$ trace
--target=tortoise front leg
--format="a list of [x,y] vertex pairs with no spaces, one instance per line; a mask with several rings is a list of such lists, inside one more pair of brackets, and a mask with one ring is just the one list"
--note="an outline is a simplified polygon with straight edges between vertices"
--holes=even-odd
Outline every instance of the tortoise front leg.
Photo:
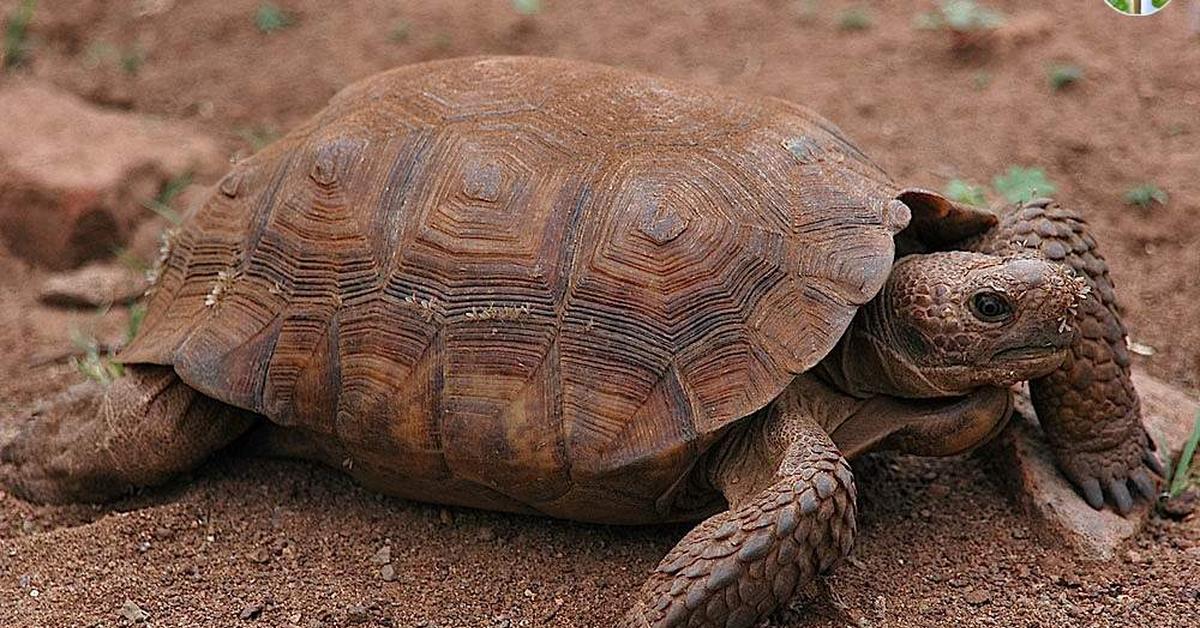
[[177,473],[195,467],[211,453],[234,439],[251,425],[254,416],[203,396],[182,382],[171,367],[131,365],[125,376],[106,386],[94,381],[82,383],[18,416],[0,420],[0,486],[30,500],[43,503],[94,502],[114,498],[136,487],[158,485]]
[[1130,376],[1130,362],[1125,333],[1108,269],[1085,222],[1077,214],[1046,198],[1005,209],[996,228],[966,244],[969,250],[997,254],[1033,251],[1048,259],[1066,264],[1089,283],[1090,293],[1082,303],[1076,321],[1079,330],[1064,365],[1049,375],[1030,382],[1032,401],[1045,434],[1065,475],[1078,487],[1091,507],[1102,508],[1105,493],[1122,515],[1132,510],[1131,489],[1153,499],[1162,467],[1154,453],[1155,448],[1143,426],[1139,399]]
[[850,467],[824,430],[785,394],[767,416],[727,443],[722,454],[716,457],[713,480],[730,502],[730,509],[706,520],[686,535],[660,563],[640,590],[639,600],[623,622],[627,628],[664,628],[674,626],[748,627],[790,599],[800,586],[826,571],[850,551],[855,533],[855,489]]

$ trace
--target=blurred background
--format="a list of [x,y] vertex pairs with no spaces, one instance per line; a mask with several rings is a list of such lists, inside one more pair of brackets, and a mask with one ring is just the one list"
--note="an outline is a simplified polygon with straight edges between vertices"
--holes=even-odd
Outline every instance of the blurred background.
[[[1085,215],[1101,241],[1123,300],[1137,367],[1185,390],[1200,387],[1200,1],[1174,0],[1152,17],[1125,17],[1100,0],[751,0],[570,1],[564,0],[0,0],[3,39],[0,102],[0,415],[84,371],[97,378],[116,376],[106,358],[137,328],[139,279],[157,254],[157,237],[229,166],[300,124],[345,85],[383,69],[432,59],[479,54],[543,55],[581,59],[794,100],[829,117],[899,182],[942,190],[970,203],[1002,204],[1037,194],[1054,196]],[[227,461],[197,486],[116,507],[139,514],[113,519],[108,510],[39,508],[0,497],[0,539],[14,539],[0,563],[8,625],[86,625],[97,618],[132,624],[140,611],[166,620],[257,621],[261,615],[273,625],[604,625],[623,608],[631,590],[679,531],[631,532],[415,505],[365,494],[343,479],[308,467]],[[1118,566],[1091,572],[1009,531],[1023,529],[982,465],[951,462],[884,464],[877,483],[892,484],[886,496],[866,489],[865,546],[839,579],[852,614],[827,611],[793,625],[1063,625],[1098,617],[1096,625],[1172,625],[1200,575],[1200,554],[1181,554],[1151,541]],[[1165,544],[1200,538],[1195,524]],[[397,558],[369,563],[385,544]],[[396,562],[388,580],[378,572]]]

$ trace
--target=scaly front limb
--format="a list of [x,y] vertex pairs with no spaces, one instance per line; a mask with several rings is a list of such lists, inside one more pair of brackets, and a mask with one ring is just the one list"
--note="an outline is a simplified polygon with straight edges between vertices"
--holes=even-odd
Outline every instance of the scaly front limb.
[[748,627],[793,597],[798,587],[824,572],[850,551],[855,533],[855,490],[850,467],[824,431],[786,391],[764,418],[756,420],[714,459],[713,482],[724,492],[731,508],[710,518],[688,533],[659,564],[642,588],[637,602],[622,624],[627,628],[665,628],[675,626]]
[[1131,487],[1150,499],[1156,495],[1156,476],[1162,475],[1162,467],[1154,453],[1154,446],[1143,426],[1139,399],[1130,377],[1130,362],[1125,333],[1108,269],[1085,222],[1077,214],[1046,198],[1003,209],[998,226],[965,244],[967,250],[1000,255],[1033,250],[1048,259],[1068,265],[1090,285],[1090,295],[1081,304],[1075,323],[1079,331],[1063,366],[1049,375],[1030,382],[1032,401],[1045,434],[1065,475],[1080,489],[1088,503],[1095,508],[1103,507],[1105,493],[1120,513],[1128,513],[1132,507]]

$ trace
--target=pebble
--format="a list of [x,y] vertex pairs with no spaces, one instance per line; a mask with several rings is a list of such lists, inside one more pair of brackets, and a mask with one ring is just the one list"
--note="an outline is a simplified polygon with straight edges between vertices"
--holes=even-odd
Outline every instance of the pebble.
[[439,510],[439,519],[442,524],[447,526],[451,526],[454,522],[454,518],[452,513],[447,509],[443,508]]
[[386,582],[392,582],[396,580],[396,574],[394,566],[390,564],[384,564],[380,570],[380,577]]
[[369,615],[367,609],[360,605],[350,606],[347,612],[347,620],[351,623],[359,624],[367,622],[369,619]]
[[391,561],[391,549],[390,545],[384,545],[372,556],[371,561],[373,564],[380,565],[388,565]]
[[263,603],[259,602],[260,603],[255,603],[245,606],[239,613],[239,619],[245,621],[257,619],[262,613],[264,609]]
[[985,591],[976,589],[969,592],[964,596],[966,602],[974,606],[980,606],[990,603],[991,599],[990,595]]
[[149,620],[149,614],[136,603],[132,600],[126,599],[118,612],[119,616],[129,621],[136,623],[141,623]]

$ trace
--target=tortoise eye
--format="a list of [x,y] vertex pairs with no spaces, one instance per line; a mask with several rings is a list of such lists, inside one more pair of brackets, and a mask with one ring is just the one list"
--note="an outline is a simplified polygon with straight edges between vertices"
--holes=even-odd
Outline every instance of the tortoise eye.
[[970,302],[972,312],[979,319],[986,322],[1004,322],[1012,317],[1013,311],[1009,301],[1001,294],[990,291],[985,291],[974,294]]

